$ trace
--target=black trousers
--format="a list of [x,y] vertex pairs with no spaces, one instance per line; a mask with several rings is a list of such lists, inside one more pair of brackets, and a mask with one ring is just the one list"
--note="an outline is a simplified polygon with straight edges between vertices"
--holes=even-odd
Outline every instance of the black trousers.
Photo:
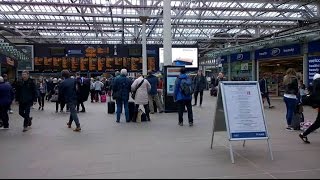
[[94,102],[95,98],[95,90],[93,89],[94,90],[90,90],[91,102]]
[[[139,106],[141,105],[137,104],[135,105],[134,114],[132,120],[132,122],[136,122],[137,117],[139,109]],[[150,113],[149,104],[145,104],[147,105],[143,105],[145,110],[146,115],[149,121],[150,119]]]
[[40,96],[38,98],[38,102],[40,107],[44,107],[45,93],[40,93]]
[[305,136],[309,135],[309,134],[319,128],[320,128],[320,113],[319,111],[316,119],[316,121],[302,134]]
[[195,104],[196,106],[198,97],[199,92],[200,92],[200,105],[202,105],[203,99],[203,90],[201,91],[197,91],[194,92]]
[[80,108],[80,104],[82,109],[84,111],[85,111],[85,107],[83,103],[84,102],[78,102],[77,105],[77,110],[78,112]]
[[5,128],[9,128],[9,118],[8,113],[10,106],[11,105],[3,105],[1,106],[0,107],[0,118],[2,121],[4,129]]
[[270,98],[269,97],[269,93],[263,93],[262,95],[263,101],[264,103],[264,98],[266,98],[268,103],[269,107],[271,106]]
[[24,118],[23,128],[24,126],[25,128],[29,126],[30,124],[30,109],[33,103],[32,102],[30,103],[20,103],[19,106],[19,115]]
[[178,109],[179,123],[183,123],[183,114],[186,106],[188,113],[188,117],[189,123],[193,123],[193,114],[192,109],[191,100],[181,100],[177,102],[178,104]]
[[[58,103],[60,102],[56,102],[56,112],[58,112],[59,106],[60,103],[60,111],[63,111],[64,108],[66,103],[62,102]],[[68,107],[67,105],[67,109],[70,109]]]

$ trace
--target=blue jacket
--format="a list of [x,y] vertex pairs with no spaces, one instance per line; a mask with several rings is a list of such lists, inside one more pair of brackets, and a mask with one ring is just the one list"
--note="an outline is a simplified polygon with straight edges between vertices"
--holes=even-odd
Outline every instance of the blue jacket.
[[190,85],[192,88],[192,82],[190,78],[185,74],[181,74],[177,79],[175,83],[174,97],[175,101],[188,100],[192,100],[192,95],[189,95],[187,96],[182,93],[180,88],[180,84],[182,79],[190,79]]
[[11,104],[14,99],[14,94],[12,86],[8,83],[2,82],[4,83],[0,83],[0,106],[7,106]]
[[115,77],[113,84],[113,92],[118,92],[120,96],[119,95],[120,99],[117,98],[117,100],[121,100],[128,101],[129,99],[129,93],[131,92],[131,88],[132,82],[130,79],[123,75],[122,75]]
[[63,80],[59,86],[59,96],[61,96],[63,100],[67,103],[76,103],[77,101],[76,81],[75,79],[67,78],[68,79]]
[[157,91],[158,79],[156,76],[152,75],[151,75],[146,78],[148,82],[149,82],[151,86],[151,90],[150,90],[149,94],[155,96],[153,95],[157,95]]

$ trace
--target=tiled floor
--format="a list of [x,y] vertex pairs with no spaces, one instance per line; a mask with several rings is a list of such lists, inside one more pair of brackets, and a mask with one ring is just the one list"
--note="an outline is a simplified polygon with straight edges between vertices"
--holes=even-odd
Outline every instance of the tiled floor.
[[[13,107],[15,113],[10,116],[11,129],[7,131],[0,130],[0,178],[247,178],[318,178],[320,174],[320,133],[314,133],[310,135],[311,145],[303,144],[298,137],[298,132],[289,132],[285,130],[284,103],[280,100],[273,100],[274,109],[266,109],[266,113],[274,156],[274,161],[270,161],[266,141],[247,141],[246,147],[242,148],[242,142],[233,142],[235,153],[235,164],[231,163],[225,131],[216,133],[213,150],[210,149],[211,132],[216,98],[208,96],[208,92],[205,92],[204,104],[202,108],[194,106],[195,127],[181,126],[177,125],[177,114],[173,113],[167,114],[152,114],[152,122],[138,124],[130,123],[125,123],[123,117],[120,124],[115,123],[115,115],[106,114],[106,104],[96,103],[86,103],[88,113],[80,113],[79,115],[83,131],[79,133],[74,132],[66,127],[67,113],[55,113],[55,104],[47,103],[44,111],[32,110],[32,114],[34,118],[32,130],[22,134],[22,118],[17,115],[17,106]],[[306,108],[305,115],[307,120],[314,120],[316,115],[314,110]]]

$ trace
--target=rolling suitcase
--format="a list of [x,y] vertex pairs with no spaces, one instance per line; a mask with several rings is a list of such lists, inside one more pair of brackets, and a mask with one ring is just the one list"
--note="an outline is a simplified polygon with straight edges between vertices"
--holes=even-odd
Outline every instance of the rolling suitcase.
[[107,96],[105,95],[101,95],[100,99],[101,97],[101,103],[105,103],[107,99]]
[[135,107],[135,103],[130,101],[128,102],[129,114],[129,121],[132,122],[136,122],[136,120],[133,120],[134,111]]
[[108,114],[112,114],[115,113],[115,102],[114,101],[110,101],[109,103],[108,101]]

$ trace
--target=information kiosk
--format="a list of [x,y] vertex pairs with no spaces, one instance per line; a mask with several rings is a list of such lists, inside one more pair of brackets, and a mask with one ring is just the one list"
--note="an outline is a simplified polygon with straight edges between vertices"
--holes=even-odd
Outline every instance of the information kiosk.
[[164,66],[163,73],[164,71],[164,83],[163,88],[164,104],[164,108],[166,113],[175,112],[179,111],[178,110],[177,104],[174,101],[174,93],[175,83],[177,78],[180,74],[180,72],[181,66]]
[[261,95],[259,87],[259,83],[255,81],[240,81],[234,82],[230,81],[228,82],[221,82],[218,89],[217,104],[213,122],[213,128],[211,144],[211,149],[212,149],[214,137],[214,133],[218,131],[227,131],[228,135],[230,150],[230,155],[233,164],[234,160],[232,145],[231,141],[244,141],[243,146],[245,146],[245,140],[267,140],[267,142],[271,158],[273,161],[273,155],[271,150],[271,146],[269,140],[269,135],[266,122],[265,117]]

